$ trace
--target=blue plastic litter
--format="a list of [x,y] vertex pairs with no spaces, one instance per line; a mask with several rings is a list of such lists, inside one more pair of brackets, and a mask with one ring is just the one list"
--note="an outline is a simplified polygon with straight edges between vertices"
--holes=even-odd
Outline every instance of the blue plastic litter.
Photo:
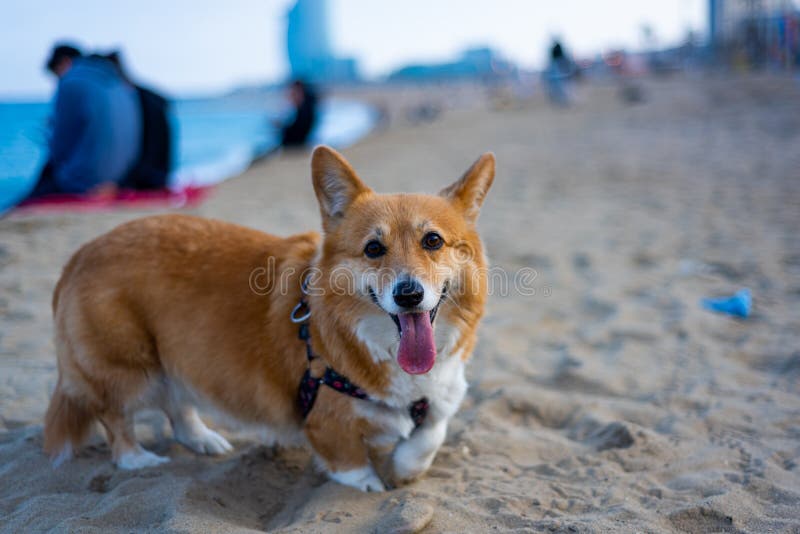
[[746,288],[740,290],[732,296],[719,298],[705,298],[701,300],[702,306],[709,310],[721,313],[725,313],[736,317],[747,318],[751,312],[752,308],[752,298],[750,290]]

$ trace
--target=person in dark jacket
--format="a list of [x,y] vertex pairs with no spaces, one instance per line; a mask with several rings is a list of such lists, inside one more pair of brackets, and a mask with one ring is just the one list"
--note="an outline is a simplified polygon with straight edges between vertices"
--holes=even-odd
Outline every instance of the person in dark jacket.
[[139,190],[160,189],[167,187],[172,158],[172,145],[171,128],[168,117],[169,103],[167,99],[154,91],[133,82],[127,74],[118,51],[114,51],[104,57],[113,63],[117,68],[121,77],[136,89],[141,108],[142,130],[141,149],[136,163],[120,184],[123,188]]
[[289,85],[289,98],[295,109],[295,113],[293,119],[288,123],[282,127],[281,144],[285,147],[300,147],[306,145],[310,134],[316,124],[317,114],[317,95],[310,85],[300,80],[296,80]]
[[36,197],[61,193],[81,194],[116,189],[134,166],[140,151],[142,128],[140,105],[135,90],[121,78],[113,64],[107,60],[99,57],[83,57],[77,48],[61,45],[55,48],[47,66],[59,79],[54,105],[51,136],[49,142],[49,158],[30,197]]
[[171,168],[172,156],[172,148],[171,129],[168,118],[169,103],[166,98],[151,90],[137,85],[135,88],[140,100],[142,116],[142,138],[140,155],[135,165],[120,185],[125,188],[140,190],[167,188]]

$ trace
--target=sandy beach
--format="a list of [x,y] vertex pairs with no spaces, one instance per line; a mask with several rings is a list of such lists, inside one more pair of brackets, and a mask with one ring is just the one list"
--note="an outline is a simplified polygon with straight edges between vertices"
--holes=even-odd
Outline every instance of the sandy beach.
[[[143,414],[136,431],[146,446],[173,459],[167,466],[131,472],[117,470],[100,435],[71,462],[54,471],[42,450],[42,418],[56,378],[50,299],[62,266],[79,245],[122,222],[154,212],[9,216],[0,221],[0,532],[72,531],[279,532],[800,532],[800,120],[800,84],[789,78],[700,78],[645,81],[645,103],[626,106],[612,83],[581,87],[575,107],[551,108],[541,94],[520,102],[497,100],[448,110],[429,124],[398,120],[344,152],[365,181],[379,191],[435,191],[453,181],[485,150],[497,153],[497,177],[479,224],[493,268],[508,275],[509,285],[494,284],[478,345],[468,368],[470,390],[429,473],[416,483],[381,494],[364,494],[329,481],[315,470],[308,451],[276,448],[258,441],[258,431],[223,425],[237,450],[220,458],[198,457],[172,441],[161,414]],[[263,162],[220,186],[209,200],[191,213],[227,220],[282,235],[320,228],[306,154],[286,154]],[[754,313],[745,320],[703,310],[700,298],[731,294],[744,287],[753,291]]]

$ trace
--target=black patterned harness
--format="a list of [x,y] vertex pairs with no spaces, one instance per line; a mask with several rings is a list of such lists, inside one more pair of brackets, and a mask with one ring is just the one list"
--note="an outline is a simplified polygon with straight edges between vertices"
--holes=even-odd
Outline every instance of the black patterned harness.
[[[302,297],[291,313],[291,321],[299,325],[299,338],[305,342],[308,367],[299,383],[297,402],[304,420],[315,404],[319,389],[323,384],[341,393],[358,399],[377,402],[368,396],[367,392],[328,365],[321,377],[313,377],[311,371],[311,362],[318,357],[313,351],[311,344],[311,337],[309,323],[311,312],[307,302]],[[415,425],[415,428],[420,426],[426,418],[429,408],[428,399],[424,397],[413,402],[408,408],[409,414]],[[305,279],[302,288],[304,295],[307,289]]]

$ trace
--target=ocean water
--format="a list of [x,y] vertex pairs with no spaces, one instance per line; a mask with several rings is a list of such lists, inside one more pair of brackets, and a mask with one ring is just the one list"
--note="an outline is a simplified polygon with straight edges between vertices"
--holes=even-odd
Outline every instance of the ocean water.
[[[227,98],[180,100],[173,102],[170,118],[174,136],[174,162],[170,182],[172,188],[193,185],[212,185],[243,172],[254,158],[277,147],[280,138],[272,122],[285,120],[291,114],[284,101],[278,97],[252,98]],[[15,204],[33,188],[39,171],[46,160],[48,128],[51,105],[45,102],[23,103],[0,103],[0,213]],[[325,143],[341,149],[353,143],[370,131],[376,122],[376,111],[361,102],[326,98],[321,104],[318,124],[312,135],[312,144]]]

